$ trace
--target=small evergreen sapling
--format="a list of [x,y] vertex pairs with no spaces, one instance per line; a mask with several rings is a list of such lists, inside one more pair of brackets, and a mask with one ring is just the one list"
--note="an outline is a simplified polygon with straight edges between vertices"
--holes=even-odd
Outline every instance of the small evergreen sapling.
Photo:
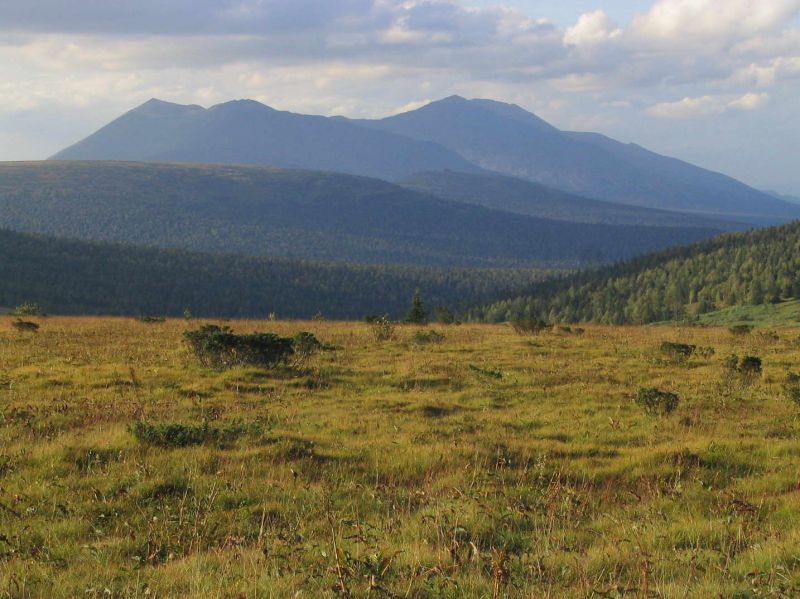
[[419,289],[417,289],[412,298],[411,307],[405,318],[406,323],[417,324],[421,325],[427,323],[427,315]]

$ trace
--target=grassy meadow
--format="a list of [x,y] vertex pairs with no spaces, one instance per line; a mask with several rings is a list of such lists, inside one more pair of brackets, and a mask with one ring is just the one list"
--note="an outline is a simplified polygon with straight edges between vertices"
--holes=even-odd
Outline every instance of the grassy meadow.
[[[180,320],[152,323],[110,318],[37,318],[39,333],[16,331],[10,317],[0,320],[0,597],[274,598],[317,597],[791,597],[800,595],[800,412],[785,384],[789,372],[800,369],[800,330],[732,334],[727,328],[599,327],[518,334],[508,325],[399,326],[394,339],[378,342],[366,323],[238,321],[227,323],[237,331],[312,332],[329,347],[293,368],[215,370],[201,367],[184,343],[182,333],[200,323]],[[671,414],[650,414],[632,400],[643,386],[676,393],[681,400]],[[761,357],[764,373],[746,380],[723,367],[729,353]],[[684,360],[658,350],[664,340],[712,348]]]

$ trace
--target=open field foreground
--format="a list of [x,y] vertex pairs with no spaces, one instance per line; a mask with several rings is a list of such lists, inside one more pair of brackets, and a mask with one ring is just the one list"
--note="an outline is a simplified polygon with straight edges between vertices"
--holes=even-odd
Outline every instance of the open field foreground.
[[[800,330],[732,334],[727,328],[599,327],[519,336],[507,325],[434,326],[444,339],[413,326],[398,326],[394,340],[377,342],[368,323],[232,321],[235,331],[313,332],[329,348],[294,368],[213,370],[200,366],[183,341],[182,333],[199,322],[39,317],[39,333],[16,331],[10,318],[0,319],[0,597],[453,597],[800,597],[800,408],[790,399],[800,391],[786,375],[800,370]],[[641,387],[676,393],[680,401],[670,414],[649,413],[633,400]],[[724,367],[730,353],[763,359],[763,374]],[[659,349],[664,340],[699,346],[689,359]]]

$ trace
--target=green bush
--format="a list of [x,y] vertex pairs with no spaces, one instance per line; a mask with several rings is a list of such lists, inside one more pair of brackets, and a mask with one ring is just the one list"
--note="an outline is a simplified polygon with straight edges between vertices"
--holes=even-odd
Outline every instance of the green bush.
[[708,359],[714,356],[716,352],[714,348],[709,346],[699,346],[695,351],[696,354],[705,359]]
[[650,388],[640,388],[635,399],[635,403],[645,409],[648,413],[653,414],[665,415],[670,413],[675,410],[679,402],[679,397],[675,394],[652,387]]
[[761,376],[763,368],[761,358],[753,356],[745,356],[739,364],[738,369],[741,375],[744,377],[753,379]]
[[753,330],[753,326],[749,325],[740,324],[729,327],[729,332],[735,336],[742,336],[750,334]]
[[33,322],[22,320],[19,318],[12,323],[12,327],[21,332],[36,332],[41,328],[38,324]]
[[295,339],[278,336],[272,333],[234,334],[228,326],[204,325],[200,329],[185,332],[184,336],[193,352],[202,364],[207,367],[226,368],[238,365],[248,365],[273,367],[285,362],[295,353]]
[[524,334],[537,334],[543,331],[551,328],[551,326],[541,319],[529,317],[513,318],[510,323],[514,331],[521,335]]
[[735,353],[727,357],[723,363],[723,367],[727,378],[738,377],[741,383],[747,385],[752,384],[756,379],[762,376],[763,366],[761,358],[754,356],[745,356],[740,359]]
[[149,445],[165,448],[177,448],[208,444],[223,446],[230,444],[247,432],[254,433],[259,432],[262,428],[256,423],[247,425],[237,421],[231,422],[222,427],[210,426],[207,421],[197,425],[178,423],[163,423],[153,424],[142,421],[138,421],[127,429],[139,442]]
[[690,345],[682,343],[677,343],[665,341],[660,345],[660,352],[668,357],[672,361],[680,363],[686,362],[695,352],[697,348],[695,345]]

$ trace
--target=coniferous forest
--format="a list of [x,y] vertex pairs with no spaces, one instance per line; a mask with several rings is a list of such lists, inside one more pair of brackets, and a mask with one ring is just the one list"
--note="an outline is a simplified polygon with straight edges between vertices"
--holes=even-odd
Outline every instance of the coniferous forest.
[[47,312],[62,314],[159,315],[181,315],[187,307],[196,315],[231,317],[265,317],[272,312],[282,317],[311,317],[319,313],[328,318],[360,318],[368,314],[398,317],[404,314],[415,289],[419,288],[430,307],[439,305],[462,311],[478,301],[490,301],[529,289],[534,282],[546,276],[546,271],[527,269],[470,269],[396,266],[376,266],[207,254],[75,241],[0,231],[0,306],[10,309],[23,303],[37,303]]
[[541,284],[529,295],[523,295],[485,306],[471,312],[474,318],[497,322],[512,318],[529,317],[555,322],[648,323],[669,320],[690,319],[697,315],[732,306],[775,303],[788,299],[800,299],[800,222],[787,225],[742,233],[729,234],[688,246],[651,254],[621,264],[589,271]]

